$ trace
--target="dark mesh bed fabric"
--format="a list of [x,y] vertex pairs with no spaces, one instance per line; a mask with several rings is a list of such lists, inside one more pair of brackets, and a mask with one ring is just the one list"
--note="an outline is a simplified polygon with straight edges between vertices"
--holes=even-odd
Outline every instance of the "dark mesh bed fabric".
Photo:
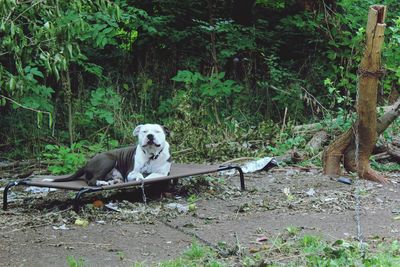
[[[172,164],[171,168],[171,172],[169,176],[153,178],[154,179],[145,179],[143,184],[147,184],[159,181],[198,175],[210,173],[218,171],[221,167],[218,165],[188,164]],[[100,188],[96,186],[89,186],[83,178],[83,177],[78,180],[66,182],[47,182],[42,180],[47,178],[56,179],[67,177],[69,175],[58,176],[44,175],[36,176],[31,178],[27,181],[26,185],[30,186],[47,187],[52,188],[74,190],[78,191],[84,188]],[[101,188],[106,189],[114,189],[127,187],[132,186],[139,185],[142,183],[139,181],[133,181],[129,182],[123,183],[113,185],[101,186]]]

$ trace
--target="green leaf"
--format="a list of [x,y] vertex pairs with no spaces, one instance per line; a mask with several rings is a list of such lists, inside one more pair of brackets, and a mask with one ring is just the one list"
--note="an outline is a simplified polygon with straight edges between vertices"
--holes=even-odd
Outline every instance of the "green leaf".
[[41,128],[41,124],[43,117],[43,116],[42,112],[37,112],[37,127],[40,128]]
[[107,113],[109,114],[106,114],[105,119],[107,123],[112,124],[114,123],[114,119],[111,113]]
[[14,91],[14,90],[16,86],[16,81],[13,75],[10,79],[9,84],[9,89],[11,92]]
[[47,144],[45,147],[46,150],[50,150],[50,151],[55,149],[57,147],[53,146],[55,145]]
[[40,71],[35,67],[33,68],[31,68],[30,71],[31,74],[39,77],[44,78],[43,73]]
[[72,59],[73,55],[72,50],[72,45],[71,44],[67,44],[67,49],[69,53],[69,55]]
[[53,125],[53,122],[52,113],[49,113],[49,116],[48,127],[51,129]]

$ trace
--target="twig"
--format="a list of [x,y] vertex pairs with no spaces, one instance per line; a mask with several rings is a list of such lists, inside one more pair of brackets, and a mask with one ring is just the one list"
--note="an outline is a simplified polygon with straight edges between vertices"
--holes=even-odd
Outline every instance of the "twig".
[[191,148],[186,148],[188,149],[184,149],[179,151],[173,151],[172,153],[173,155],[178,154],[179,154],[191,151],[192,150],[194,149]]
[[22,12],[14,19],[13,20],[14,22],[26,12],[30,9],[37,5],[38,4],[43,3],[41,2],[45,2],[42,0],[40,1],[38,1],[32,4]]
[[35,163],[35,161],[33,160],[29,160],[25,161],[18,161],[10,163],[0,163],[0,169],[13,168],[20,166],[24,166],[29,165]]
[[24,230],[28,229],[41,227],[44,226],[48,226],[52,224],[49,222],[46,223],[35,225],[28,226],[15,229],[14,229],[10,231],[6,231],[0,232],[0,235],[3,235],[15,232]]
[[286,106],[285,109],[284,114],[282,127],[280,133],[279,139],[279,143],[281,143],[281,140],[283,132],[285,128],[286,120],[287,112],[288,108]]
[[14,100],[10,98],[3,95],[0,95],[0,97],[1,97],[21,107],[25,109],[33,111],[37,113],[42,113],[46,114],[50,117],[52,116],[50,112],[39,110],[25,106]]
[[307,95],[311,97],[315,102],[316,103],[324,110],[328,112],[328,109],[325,108],[314,96],[303,87],[300,88],[303,90],[306,94],[307,92]]
[[321,158],[323,151],[321,151],[309,159],[307,160],[312,161],[316,158]]
[[101,243],[85,242],[61,242],[59,243],[51,243],[47,245],[50,246],[55,246],[55,247],[63,245],[78,245],[76,244],[83,245],[89,245],[97,247],[102,246],[110,246],[113,244]]

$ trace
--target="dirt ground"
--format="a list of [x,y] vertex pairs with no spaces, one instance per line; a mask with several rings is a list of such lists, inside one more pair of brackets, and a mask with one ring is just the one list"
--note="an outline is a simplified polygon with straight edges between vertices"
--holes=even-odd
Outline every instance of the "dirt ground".
[[[67,266],[67,257],[83,258],[86,266],[132,266],[133,262],[155,263],[161,260],[176,258],[195,241],[215,245],[223,243],[226,250],[239,245],[246,254],[262,245],[256,239],[263,236],[271,239],[288,227],[299,227],[302,233],[311,233],[320,235],[329,240],[355,238],[357,231],[355,216],[355,200],[354,195],[356,186],[361,197],[361,221],[363,233],[366,239],[377,237],[381,238],[396,239],[400,238],[400,198],[399,193],[400,173],[388,173],[392,183],[384,186],[364,181],[351,185],[343,184],[322,175],[320,169],[311,169],[291,167],[282,169],[276,168],[266,172],[245,175],[247,189],[244,193],[239,190],[238,176],[218,176],[183,179],[177,189],[171,190],[161,196],[157,188],[146,188],[147,206],[141,200],[141,190],[135,190],[90,195],[84,199],[84,205],[80,213],[75,213],[70,207],[71,192],[57,191],[38,193],[26,193],[23,187],[13,188],[10,197],[12,201],[8,211],[0,211],[0,266]],[[105,203],[118,200],[118,211],[93,207],[92,202],[98,198]],[[186,207],[190,203],[194,203],[189,211],[181,212],[174,208],[178,203]],[[78,225],[79,221],[90,222],[87,226]],[[3,178],[0,182],[4,185],[8,181]]]

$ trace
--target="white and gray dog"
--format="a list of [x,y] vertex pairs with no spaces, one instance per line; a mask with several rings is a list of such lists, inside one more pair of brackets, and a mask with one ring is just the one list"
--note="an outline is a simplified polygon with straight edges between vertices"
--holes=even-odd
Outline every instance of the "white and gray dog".
[[87,162],[87,164],[72,175],[65,178],[57,179],[43,179],[47,181],[61,182],[77,180],[84,175],[89,186],[102,186],[124,181],[132,181],[165,176],[169,175],[171,166],[171,161],[168,142],[166,140],[166,136],[170,133],[166,127],[156,124],[144,124],[136,127],[133,132],[133,136],[138,136],[138,142],[137,146],[132,146],[113,150],[101,153],[95,156]]

